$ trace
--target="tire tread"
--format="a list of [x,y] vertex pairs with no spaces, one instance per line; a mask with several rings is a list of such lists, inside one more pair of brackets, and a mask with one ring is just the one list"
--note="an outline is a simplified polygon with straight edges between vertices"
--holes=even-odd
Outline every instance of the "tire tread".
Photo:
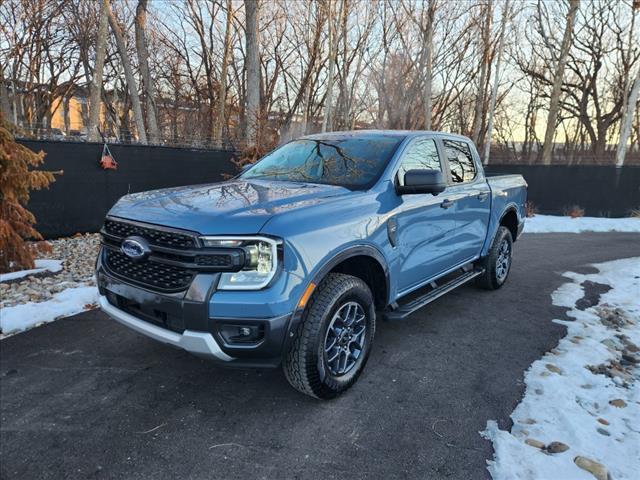
[[[322,399],[332,398],[339,395],[349,387],[344,388],[339,391],[333,390],[322,382],[316,363],[313,359],[314,352],[317,347],[317,337],[323,314],[331,309],[336,298],[354,288],[363,289],[371,295],[370,291],[365,282],[358,278],[350,275],[339,273],[329,273],[316,289],[311,297],[310,302],[294,332],[294,338],[288,351],[283,358],[283,370],[286,378],[292,386],[301,392],[314,397]],[[372,321],[373,328],[375,328],[375,317]],[[351,384],[357,380],[356,376]]]

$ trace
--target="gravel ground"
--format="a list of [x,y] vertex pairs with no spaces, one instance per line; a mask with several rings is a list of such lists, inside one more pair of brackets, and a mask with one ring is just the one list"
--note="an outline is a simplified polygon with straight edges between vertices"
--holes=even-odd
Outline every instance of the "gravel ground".
[[82,286],[89,286],[95,284],[93,276],[95,261],[99,249],[100,239],[100,234],[79,234],[73,237],[54,240],[49,242],[52,247],[52,252],[42,255],[41,258],[63,260],[63,269],[59,273],[43,272],[19,279],[0,283],[0,308],[4,308],[27,302],[42,302],[50,299],[56,294],[68,288]]

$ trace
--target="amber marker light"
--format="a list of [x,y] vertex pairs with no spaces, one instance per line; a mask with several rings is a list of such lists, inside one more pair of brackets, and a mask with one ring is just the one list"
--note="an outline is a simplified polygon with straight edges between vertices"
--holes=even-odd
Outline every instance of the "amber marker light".
[[311,282],[306,289],[301,298],[298,304],[298,308],[304,308],[306,305],[316,285],[312,282]]

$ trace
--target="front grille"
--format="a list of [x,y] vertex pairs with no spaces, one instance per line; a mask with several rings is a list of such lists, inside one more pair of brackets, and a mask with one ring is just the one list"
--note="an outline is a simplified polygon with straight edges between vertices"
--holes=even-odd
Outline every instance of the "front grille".
[[108,234],[118,237],[123,238],[134,235],[140,236],[144,238],[152,245],[181,249],[188,249],[197,247],[194,236],[184,233],[176,232],[168,230],[162,230],[150,228],[135,224],[107,219],[104,225],[104,231]]
[[195,273],[184,268],[156,262],[149,260],[145,260],[137,263],[119,251],[110,249],[106,249],[106,263],[108,268],[115,274],[132,281],[166,291],[178,291],[186,289],[192,280]]
[[[102,242],[105,247],[104,262],[107,269],[119,277],[152,289],[167,292],[178,292],[188,288],[196,273],[201,272],[240,271],[245,264],[245,254],[241,248],[203,248],[198,244],[198,233],[171,229],[144,224],[107,218],[102,231]],[[124,254],[120,249],[123,240],[130,236],[140,236],[149,244],[151,255],[144,260],[137,261]]]
[[195,255],[195,263],[200,266],[212,267],[227,268],[234,268],[233,257],[227,254],[209,254],[205,255],[204,254],[200,255]]

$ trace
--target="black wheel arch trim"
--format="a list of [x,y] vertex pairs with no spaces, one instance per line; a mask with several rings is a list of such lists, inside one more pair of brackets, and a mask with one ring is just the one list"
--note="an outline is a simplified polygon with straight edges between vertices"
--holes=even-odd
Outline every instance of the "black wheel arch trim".
[[[315,274],[311,280],[316,286],[338,265],[347,259],[359,256],[368,256],[375,260],[382,267],[385,278],[385,294],[384,303],[388,305],[389,296],[390,280],[389,267],[383,254],[373,246],[365,244],[353,245],[341,251],[332,257],[325,261]],[[292,340],[292,333],[302,319],[304,308],[296,308],[291,316],[287,330],[283,352],[287,352]]]
[[[513,203],[509,203],[503,212],[498,221],[496,230],[493,237],[492,242],[497,234],[500,226],[501,226],[504,219],[507,215],[513,212],[516,216],[517,224],[516,226],[518,230],[523,222],[520,217],[518,210],[517,205]],[[517,239],[517,234],[514,238],[512,234],[512,240],[514,244]]]
[[316,285],[331,271],[338,265],[347,259],[359,256],[367,256],[372,258],[378,262],[382,268],[385,276],[386,286],[385,290],[387,298],[390,281],[389,274],[389,269],[385,258],[381,252],[376,248],[370,245],[364,244],[359,245],[353,245],[335,255],[326,261],[314,276],[312,280]]

